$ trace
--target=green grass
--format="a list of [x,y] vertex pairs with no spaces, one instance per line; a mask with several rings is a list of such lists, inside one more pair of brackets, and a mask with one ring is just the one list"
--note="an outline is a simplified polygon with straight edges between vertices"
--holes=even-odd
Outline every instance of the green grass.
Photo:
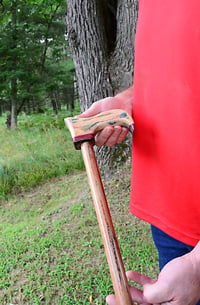
[[64,118],[69,115],[60,115],[57,117],[44,114],[39,114],[30,116],[22,115],[19,118],[19,128],[14,131],[9,131],[4,128],[4,124],[5,118],[1,118],[0,123],[0,140],[1,144],[0,149],[0,199],[5,198],[11,193],[15,193],[29,188],[39,183],[40,182],[55,176],[63,175],[76,169],[83,169],[84,167],[80,152],[75,150],[68,130],[64,125]]
[[[8,131],[3,127],[4,117],[0,121],[0,218],[0,304],[31,305],[85,305],[89,304],[98,305],[104,305],[106,295],[113,292],[110,276],[102,242],[86,176],[80,151],[75,151],[68,131],[64,126],[63,120],[64,116],[60,115],[56,118],[50,115],[41,114],[29,116],[19,116],[19,130]],[[149,225],[137,219],[129,213],[130,175],[131,164],[127,163],[116,172],[112,180],[104,183],[106,193],[126,270],[133,269],[153,277],[158,273],[157,254],[151,239]]]
[[[101,238],[86,176],[85,171],[75,171],[74,173],[61,177],[54,178],[49,181],[38,186],[29,191],[3,202],[0,209],[0,304],[41,305],[73,305],[91,304],[104,305],[106,295],[113,292],[112,285]],[[107,196],[124,263],[126,269],[133,269],[151,276],[155,276],[157,272],[157,255],[151,239],[148,225],[137,219],[129,213],[128,208],[130,180],[130,171],[129,166],[120,169],[111,182],[104,183]]]

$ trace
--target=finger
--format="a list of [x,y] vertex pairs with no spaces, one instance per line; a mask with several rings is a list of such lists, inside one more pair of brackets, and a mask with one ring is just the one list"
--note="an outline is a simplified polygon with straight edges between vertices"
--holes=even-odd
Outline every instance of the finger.
[[89,117],[94,116],[102,112],[117,108],[117,99],[113,97],[108,97],[97,101],[92,104],[89,109],[88,109],[80,115],[78,117],[85,118]]
[[96,102],[94,103],[93,103],[91,107],[87,110],[78,116],[78,117],[83,118],[85,118],[97,115],[98,114],[101,112],[101,103]]
[[144,300],[143,293],[142,291],[135,287],[130,287],[129,289],[131,298],[133,301],[141,305],[152,305],[148,303]]
[[[138,289],[134,287],[129,287],[130,295],[132,300],[137,303],[141,305],[152,305],[144,301],[143,296],[143,292]],[[106,302],[110,305],[117,305],[116,299],[115,295],[108,295],[106,299]]]
[[108,295],[106,298],[106,300],[107,304],[112,305],[117,305],[116,300],[116,299],[115,295]]
[[127,135],[129,131],[128,129],[123,127],[121,130],[121,132],[117,140],[118,145],[119,144],[124,140]]
[[106,143],[111,136],[114,132],[114,128],[111,126],[107,126],[109,127],[104,128],[101,132],[97,133],[95,137],[95,143],[97,146],[101,146]]
[[101,146],[105,144],[106,146],[110,147],[117,143],[121,143],[124,139],[128,132],[127,128],[122,128],[121,126],[117,126],[111,127],[113,126],[109,126],[105,128],[100,132],[95,135],[95,143],[97,146]]
[[113,129],[112,135],[109,137],[105,143],[106,146],[110,147],[117,143],[118,143],[118,139],[122,131],[122,127],[118,126],[115,126]]
[[144,299],[147,301],[152,303],[153,304],[171,304],[172,299],[172,295],[167,286],[165,283],[161,283],[160,285],[159,281],[154,282],[156,283],[148,283],[144,284],[143,289]]
[[149,277],[141,274],[135,271],[134,271],[131,270],[126,272],[127,278],[141,285],[142,286],[146,284],[151,284],[156,282],[156,280]]

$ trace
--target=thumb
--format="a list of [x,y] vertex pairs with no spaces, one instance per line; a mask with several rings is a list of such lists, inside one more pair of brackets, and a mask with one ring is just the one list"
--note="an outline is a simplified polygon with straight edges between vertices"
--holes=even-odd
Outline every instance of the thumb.
[[115,97],[106,97],[108,98],[104,98],[93,103],[91,107],[80,115],[79,117],[84,118],[85,118],[89,117],[94,116],[102,112],[111,110],[112,109],[122,108],[120,106],[120,100]]
[[109,110],[113,108],[111,101],[115,100],[114,99],[113,97],[109,97],[102,99],[95,102],[91,105],[89,109],[88,109],[80,115],[78,117],[85,118],[89,117],[94,116],[104,111]]
[[169,291],[168,286],[164,283],[160,283],[158,280],[153,283],[148,283],[144,284],[143,289],[143,293],[145,301],[152,304],[159,303],[167,302],[170,301],[169,295]]
[[98,114],[101,112],[101,103],[97,102],[96,102],[92,104],[92,106],[80,115],[77,117],[84,118],[85,118],[97,115]]

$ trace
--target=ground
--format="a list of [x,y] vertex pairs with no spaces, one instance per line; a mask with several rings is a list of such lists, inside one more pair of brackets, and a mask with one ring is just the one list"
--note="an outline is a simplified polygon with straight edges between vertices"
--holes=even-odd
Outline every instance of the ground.
[[[112,293],[112,286],[95,212],[85,171],[75,171],[71,174],[53,179],[41,184],[2,203],[0,209],[1,224],[0,247],[0,304],[29,305],[42,304],[46,305],[73,304],[105,304],[105,297],[108,293]],[[104,181],[105,190],[125,267],[125,269],[133,269],[151,276],[156,276],[158,268],[157,261],[157,255],[150,234],[149,225],[130,214],[129,209],[130,181],[130,160],[126,165],[118,169],[110,181]]]

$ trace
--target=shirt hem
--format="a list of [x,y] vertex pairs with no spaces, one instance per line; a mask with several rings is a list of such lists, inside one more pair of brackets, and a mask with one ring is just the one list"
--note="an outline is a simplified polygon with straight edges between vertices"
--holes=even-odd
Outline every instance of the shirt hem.
[[156,217],[150,214],[148,214],[140,209],[134,207],[130,207],[130,212],[135,216],[152,225],[158,228],[170,236],[188,245],[195,247],[199,241],[199,239],[195,238],[189,236],[184,233],[177,231],[172,228],[167,224],[162,221]]

